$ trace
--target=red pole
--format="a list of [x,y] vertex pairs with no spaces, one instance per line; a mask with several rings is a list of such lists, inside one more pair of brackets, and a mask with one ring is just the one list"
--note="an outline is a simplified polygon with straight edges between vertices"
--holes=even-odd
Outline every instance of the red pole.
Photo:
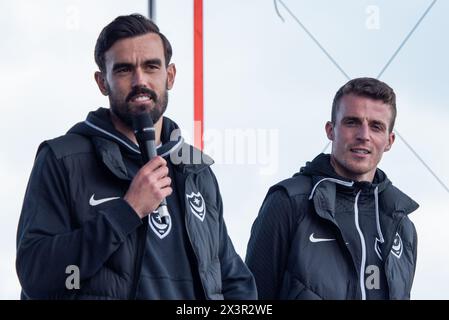
[[202,151],[203,149],[204,110],[203,89],[203,0],[194,0],[194,146]]

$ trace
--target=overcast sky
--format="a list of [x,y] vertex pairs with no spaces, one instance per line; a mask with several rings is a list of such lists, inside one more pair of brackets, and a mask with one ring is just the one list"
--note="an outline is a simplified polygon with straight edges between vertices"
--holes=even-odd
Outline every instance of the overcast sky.
[[[327,146],[324,125],[329,118],[332,99],[338,88],[350,78],[362,76],[377,77],[431,4],[431,0],[373,1],[348,0],[344,1],[278,1],[279,18],[272,0],[204,0],[205,139],[206,151],[217,160],[213,167],[220,184],[229,233],[239,254],[244,258],[251,227],[268,188],[273,184],[290,176]],[[84,119],[88,112],[100,106],[108,107],[107,100],[99,93],[93,78],[96,67],[92,58],[95,41],[103,26],[120,14],[147,13],[147,1],[4,0],[0,4],[2,42],[0,88],[0,107],[2,111],[0,169],[1,184],[0,281],[0,299],[17,299],[21,290],[15,271],[15,238],[22,201],[36,150],[40,142],[63,134],[75,123]],[[397,95],[398,114],[396,128],[402,139],[398,137],[391,151],[385,154],[380,166],[395,184],[419,203],[421,207],[411,215],[419,235],[418,263],[412,295],[416,299],[448,299],[449,269],[448,231],[449,219],[449,155],[446,129],[449,124],[449,45],[447,41],[449,1],[437,1],[379,78],[394,88]],[[193,0],[158,0],[157,5],[157,23],[173,45],[177,76],[166,114],[180,125],[188,141],[193,141]]]

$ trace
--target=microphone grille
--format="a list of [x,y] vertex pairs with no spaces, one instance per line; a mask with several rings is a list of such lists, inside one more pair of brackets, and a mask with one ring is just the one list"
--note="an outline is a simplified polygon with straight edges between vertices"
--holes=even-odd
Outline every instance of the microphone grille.
[[150,114],[146,113],[139,113],[141,114],[134,115],[133,118],[133,127],[134,131],[146,131],[145,129],[149,128],[153,128],[153,122],[151,117]]

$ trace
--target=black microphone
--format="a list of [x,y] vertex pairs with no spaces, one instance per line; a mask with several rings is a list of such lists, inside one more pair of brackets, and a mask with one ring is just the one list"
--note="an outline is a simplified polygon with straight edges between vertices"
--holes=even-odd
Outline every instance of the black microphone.
[[[155,141],[155,131],[152,120],[151,116],[147,113],[140,113],[140,114],[133,116],[133,127],[134,133],[140,149],[143,162],[145,164],[152,159],[157,156]],[[167,206],[166,199],[164,198],[157,209],[163,223],[168,224],[169,215]]]

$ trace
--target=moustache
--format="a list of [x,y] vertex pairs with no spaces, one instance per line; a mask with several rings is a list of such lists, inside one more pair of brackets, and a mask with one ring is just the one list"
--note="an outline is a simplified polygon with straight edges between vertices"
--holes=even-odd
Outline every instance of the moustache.
[[128,102],[135,96],[141,94],[147,94],[155,103],[157,99],[157,97],[156,93],[152,90],[148,88],[144,87],[135,87],[137,88],[133,88],[131,92],[128,95],[126,99],[126,102]]

